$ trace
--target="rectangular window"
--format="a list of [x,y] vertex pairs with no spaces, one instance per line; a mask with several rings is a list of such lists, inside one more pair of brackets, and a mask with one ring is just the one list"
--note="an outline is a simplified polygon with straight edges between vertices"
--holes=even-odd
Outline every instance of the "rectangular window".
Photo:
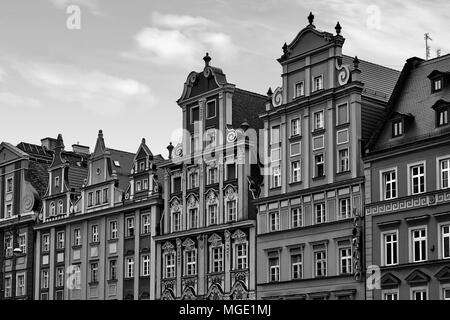
[[117,280],[117,260],[114,259],[109,261],[109,280]]
[[5,256],[7,257],[11,257],[13,254],[13,239],[12,235],[8,234],[5,234],[4,238],[5,244]]
[[141,233],[144,234],[149,234],[150,232],[150,222],[151,224],[150,218],[150,214],[144,214],[146,215],[142,215],[142,228]]
[[236,200],[228,200],[230,201],[226,201],[226,209],[228,220],[229,222],[233,221],[237,221],[237,215]]
[[143,183],[142,189],[144,190],[148,190],[148,179],[144,179],[142,183]]
[[314,259],[315,273],[315,277],[323,277],[327,276],[327,263],[326,250],[320,250],[314,252]]
[[351,211],[350,198],[346,198],[344,199],[340,199],[339,202],[339,219],[346,219],[351,217]]
[[4,296],[5,298],[9,298],[12,297],[12,276],[10,275],[8,276],[6,276],[4,282],[4,289],[5,291]]
[[21,254],[26,254],[27,252],[27,239],[26,234],[21,234],[19,237],[19,246]]
[[135,230],[134,225],[134,217],[130,217],[126,218],[126,236],[129,237],[133,237],[135,235],[134,230]]
[[279,257],[273,257],[269,258],[269,278],[270,282],[278,282],[280,279],[280,270]]
[[324,177],[324,156],[323,154],[319,154],[314,157],[315,165],[315,177]]
[[443,291],[443,300],[450,300],[450,288],[444,288]]
[[337,125],[340,125],[348,123],[348,104],[346,103],[337,106]]
[[302,212],[301,208],[294,208],[292,209],[291,210],[291,227],[293,228],[302,227],[303,225],[303,221]]
[[301,130],[300,123],[300,118],[296,118],[291,120],[291,137],[300,135]]
[[397,233],[396,231],[394,232],[389,232],[382,234],[383,244],[384,257],[383,258],[384,264],[385,266],[389,266],[398,264],[398,240]]
[[320,203],[320,204],[316,204],[314,205],[315,217],[315,223],[318,224],[325,223],[326,221],[325,203]]
[[197,274],[196,265],[197,267],[196,260],[196,252],[195,250],[185,251],[186,263],[186,275],[189,276],[195,275]]
[[12,205],[10,204],[9,203],[6,207],[6,216],[4,217],[9,218],[12,216]]
[[56,246],[57,250],[59,250],[64,249],[65,245],[65,235],[64,231],[58,231],[57,234],[57,241]]
[[198,121],[199,121],[199,108],[198,106],[196,107],[192,107],[191,110],[191,124],[193,124]]
[[136,184],[136,192],[140,192],[141,190],[141,181],[137,181]]
[[316,76],[315,78],[314,76],[313,83],[313,91],[315,91],[322,90],[323,88],[323,80],[322,76]]
[[411,290],[411,294],[412,300],[427,300],[427,289],[425,288],[416,288]]
[[349,171],[349,153],[348,149],[341,149],[343,150],[339,150],[339,172],[344,172]]
[[173,212],[172,215],[172,232],[177,232],[181,230],[181,213],[179,212]]
[[427,259],[427,235],[426,228],[418,228],[420,229],[415,229],[411,230],[411,246],[412,262],[417,262],[426,261]]
[[223,270],[223,247],[219,246],[221,247],[215,247],[211,249],[212,261],[212,271],[213,273],[222,272]]
[[340,274],[351,274],[352,272],[352,251],[350,247],[346,247],[348,248],[340,248],[339,251]]
[[56,287],[63,287],[64,285],[64,279],[65,271],[63,267],[58,267],[56,270]]
[[94,206],[93,205],[93,194],[94,193],[90,192],[88,194],[88,207]]
[[48,234],[43,234],[42,237],[42,252],[49,252],[50,246],[50,235]]
[[291,269],[292,279],[302,279],[303,277],[303,257],[302,253],[291,254]]
[[272,166],[272,188],[277,188],[281,186],[281,170],[279,165],[274,165],[276,166]]
[[448,159],[444,159],[439,161],[439,169],[440,175],[439,173],[440,184],[440,188],[443,189],[449,188],[450,184],[450,158]]
[[13,178],[8,178],[6,181],[6,193],[9,193],[13,191]]
[[415,194],[419,194],[425,192],[425,168],[424,164],[420,164],[418,165],[414,165],[409,168],[410,172],[410,194],[415,195]]
[[55,188],[59,188],[60,184],[59,186],[59,177],[55,177]]
[[319,112],[315,112],[313,117],[314,121],[314,122],[313,126],[314,130],[319,130],[324,128],[324,112],[322,111],[317,111]]
[[271,144],[278,144],[280,141],[280,126],[273,126],[271,130]]
[[74,228],[74,244],[72,245],[77,246],[81,245],[81,232],[80,228],[76,228],[75,230]]
[[291,162],[291,182],[293,183],[302,181],[301,180],[301,171],[300,160],[295,161]]
[[443,259],[447,259],[450,258],[450,224],[446,224],[448,225],[443,225],[440,227],[441,237],[441,254]]
[[93,283],[97,283],[98,281],[98,263],[96,262],[90,264],[90,282]]
[[125,268],[125,278],[130,278],[134,277],[134,259],[133,257],[129,257],[125,259],[126,263]]
[[295,94],[294,98],[298,98],[299,97],[304,96],[304,82],[302,81],[303,82],[296,83],[295,86]]
[[270,231],[278,231],[280,226],[280,219],[279,212],[273,212],[269,214],[270,224]]
[[111,221],[110,224],[110,238],[111,240],[119,238],[118,237],[118,222],[116,221]]
[[213,184],[218,183],[218,176],[217,171],[218,173],[218,168],[216,167],[208,167],[207,174],[208,181],[207,179],[208,184]]
[[141,266],[142,264],[141,275],[144,276],[149,276],[150,274],[150,257],[148,254],[141,256]]
[[209,224],[212,225],[216,224],[218,223],[217,216],[217,204],[210,204],[209,206],[208,204],[208,208]]
[[189,209],[189,228],[197,228],[198,226],[198,208],[193,208]]
[[101,192],[100,190],[96,190],[95,192],[96,200],[95,204],[97,205],[101,204]]
[[442,90],[442,79],[437,79],[433,81],[433,93]]
[[227,180],[231,180],[236,179],[236,164],[233,159],[233,162],[226,163],[226,178]]
[[206,117],[207,119],[214,118],[216,115],[216,105],[215,101],[209,101],[207,104]]
[[397,120],[392,121],[392,135],[393,139],[395,137],[402,136],[404,132],[403,125],[403,120],[401,119]]
[[91,228],[91,242],[94,243],[98,243],[99,241],[99,232],[98,225],[93,225]]
[[145,171],[145,161],[141,161],[140,163],[139,161],[139,172]]
[[389,290],[385,292],[383,292],[383,300],[398,300],[398,291]]
[[16,280],[16,296],[19,297],[23,296],[26,294],[25,289],[25,274],[18,274]]
[[175,278],[175,254],[176,253],[172,252],[165,255],[165,278]]
[[240,243],[235,245],[235,269],[240,270],[247,269],[247,243]]
[[189,187],[190,189],[199,187],[198,186],[198,172],[196,171],[194,171],[189,173]]
[[181,192],[181,177],[174,177],[173,180],[173,190],[172,192],[174,193]]
[[387,171],[382,173],[383,189],[383,194],[384,200],[386,200],[393,199],[397,197],[397,185],[396,170],[390,170],[392,171]]
[[47,270],[42,270],[41,277],[41,289],[48,289],[49,287],[49,271]]

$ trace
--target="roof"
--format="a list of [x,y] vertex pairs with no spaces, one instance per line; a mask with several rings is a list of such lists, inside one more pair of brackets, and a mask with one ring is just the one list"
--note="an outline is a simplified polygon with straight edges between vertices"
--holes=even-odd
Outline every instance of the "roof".
[[53,155],[53,152],[49,150],[42,146],[28,143],[24,142],[20,142],[17,146],[17,148],[21,150],[27,154],[34,157],[47,160],[51,160]]
[[[112,170],[115,170],[117,174],[119,182],[119,188],[125,190],[129,183],[129,175],[134,165],[134,158],[135,154],[128,152],[109,148],[107,149],[110,153],[112,164]],[[115,163],[117,160],[120,166],[116,166]]]
[[[361,71],[361,80],[364,84],[364,89],[363,94],[369,95],[382,100],[388,101],[392,93],[394,87],[400,75],[400,71],[370,62],[363,60],[359,59],[359,68]],[[343,63],[353,65],[353,61],[354,57],[343,55]]]

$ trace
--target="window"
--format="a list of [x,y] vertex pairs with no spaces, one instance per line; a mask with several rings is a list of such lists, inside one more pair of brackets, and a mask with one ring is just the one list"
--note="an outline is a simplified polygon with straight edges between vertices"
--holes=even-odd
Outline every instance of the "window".
[[447,225],[441,225],[440,229],[441,237],[441,256],[444,260],[450,258],[450,224],[445,224]]
[[60,200],[58,202],[58,214],[63,214],[64,212],[64,207],[63,202],[64,201]]
[[294,98],[300,97],[304,95],[304,82],[302,81],[303,82],[296,83],[295,86],[295,94]]
[[199,108],[198,106],[196,107],[191,108],[191,124],[195,123],[195,122],[199,121]]
[[76,228],[75,230],[74,228],[74,246],[78,246],[81,245],[81,232],[80,228]]
[[17,274],[16,283],[16,296],[21,297],[19,296],[23,296],[26,294],[25,289],[25,274]]
[[326,222],[326,218],[325,205],[324,203],[319,203],[321,204],[316,204],[314,205],[315,213],[315,220],[316,224],[320,224]]
[[226,163],[226,168],[225,166],[226,172],[226,179],[229,180],[236,179],[236,164],[233,159],[232,163],[231,161]]
[[223,247],[222,246],[218,247],[215,247],[211,248],[212,262],[212,267],[211,272],[215,273],[224,271],[223,270]]
[[65,235],[64,231],[59,231],[58,230],[56,239],[57,237],[56,249],[59,250],[64,249],[65,245]]
[[150,218],[150,214],[144,214],[146,215],[142,215],[142,234],[149,234],[150,232],[150,222],[151,224]]
[[300,123],[300,118],[296,118],[291,120],[291,136],[295,136],[300,135],[301,130]]
[[191,153],[200,151],[201,149],[200,139],[198,133],[195,133],[191,135]]
[[269,258],[269,280],[272,282],[276,282],[280,280],[280,272],[279,257],[273,257]]
[[59,177],[55,177],[55,188],[59,188],[60,184],[59,183]]
[[279,216],[279,212],[273,212],[269,214],[270,224],[270,231],[278,231],[280,226],[279,225],[280,220],[279,222],[280,217]]
[[314,76],[313,83],[313,91],[317,91],[323,89],[323,80],[322,76],[316,76],[315,78]]
[[150,258],[148,254],[141,256],[142,266],[142,276],[149,276],[150,274]]
[[132,257],[127,257],[126,260],[125,277],[128,278],[132,278],[134,275],[134,258]]
[[98,263],[96,262],[90,264],[90,283],[97,283],[98,281]]
[[397,197],[397,189],[396,170],[389,170],[391,171],[382,172],[382,187],[383,189],[382,193],[385,201],[386,200],[393,199]]
[[383,245],[382,249],[383,253],[383,261],[385,266],[389,266],[398,264],[398,240],[397,231],[393,231],[395,232],[387,232],[382,234]]
[[336,106],[338,107],[337,108],[337,125],[340,125],[345,124],[349,122],[348,117],[348,107],[347,103]]
[[173,180],[173,191],[172,191],[173,193],[180,192],[181,192],[181,177],[174,177]]
[[26,254],[27,250],[27,238],[26,234],[21,234],[19,237],[19,245],[20,251],[22,254]]
[[91,192],[89,193],[88,194],[88,207],[93,206],[93,193]]
[[133,237],[135,233],[134,232],[134,217],[130,217],[126,218],[126,236],[129,237]]
[[314,125],[313,126],[314,130],[319,130],[324,128],[324,112],[322,111],[317,111],[319,112],[315,112],[313,117],[314,121]]
[[349,171],[349,153],[348,149],[341,149],[343,150],[339,150],[339,172],[344,172]]
[[271,144],[278,144],[280,141],[280,126],[273,126],[271,130]]
[[48,289],[49,287],[49,271],[47,270],[42,270],[41,277],[41,289]]
[[98,205],[101,204],[101,192],[100,190],[96,190],[95,193],[96,199],[96,203],[94,204]]
[[91,232],[91,237],[92,235],[91,242],[94,243],[98,243],[99,241],[99,234],[98,225],[94,225],[90,228],[92,229]]
[[301,252],[297,252],[299,253],[292,254],[291,257],[291,275],[292,279],[302,279],[303,277],[303,256]]
[[387,291],[383,291],[382,296],[383,296],[383,300],[398,300],[398,291],[396,290],[385,290]]
[[324,156],[323,154],[319,154],[314,157],[315,165],[315,177],[317,178],[321,177],[324,177]]
[[217,171],[218,173],[218,168],[216,167],[208,167],[207,174],[208,181],[207,179],[208,184],[213,184],[218,183],[218,176]]
[[198,172],[196,171],[194,171],[189,173],[189,187],[190,189],[199,187],[198,186]]
[[217,204],[211,204],[209,205],[208,206],[208,211],[209,221],[210,225],[213,225],[218,223],[217,216]]
[[209,101],[207,104],[206,113],[206,117],[207,119],[214,118],[216,115],[216,105],[215,101]]
[[277,188],[281,186],[281,170],[279,165],[274,165],[276,166],[272,166],[272,188]]
[[6,214],[5,218],[10,218],[12,215],[12,205],[10,204],[9,203],[6,207]]
[[10,275],[8,276],[6,276],[4,281],[4,297],[7,298],[12,297],[12,276]]
[[228,220],[229,221],[236,221],[237,219],[237,215],[236,200],[228,200],[230,201],[226,201],[226,209]]
[[145,161],[141,161],[139,164],[139,171],[141,172],[145,170]]
[[339,251],[340,274],[351,274],[352,272],[352,251],[350,247],[345,247],[347,248],[340,248]]
[[327,263],[326,250],[319,250],[314,252],[314,259],[315,273],[315,277],[322,277],[327,276]]
[[142,189],[144,190],[148,190],[148,179],[144,179],[142,182]]
[[165,278],[174,278],[175,276],[175,253],[173,252],[169,253],[168,252],[165,256]]
[[114,259],[109,261],[109,280],[117,280],[117,260]]
[[189,209],[189,228],[197,228],[198,226],[198,208],[193,208]]
[[118,237],[118,222],[116,221],[111,221],[110,224],[110,238],[111,240],[119,238]]
[[291,209],[291,227],[294,228],[300,227],[303,225],[302,212],[301,208],[295,208]]
[[449,123],[449,119],[448,115],[449,111],[449,107],[444,107],[446,108],[441,108],[437,110],[436,111],[436,123],[438,127],[448,125]]
[[412,300],[427,300],[427,289],[425,288],[413,288],[415,289],[411,289],[411,296]]
[[417,229],[412,229],[410,234],[411,238],[410,237],[411,248],[412,262],[419,262],[427,260],[427,235],[426,228],[419,228]]
[[246,269],[247,269],[247,243],[240,243],[235,245],[235,269],[239,270]]
[[197,272],[196,267],[196,250],[190,250],[185,252],[186,262],[186,268],[185,275],[189,276],[194,275],[196,275]]
[[118,167],[120,167],[120,162],[117,160],[115,160],[113,161],[115,166]]
[[444,288],[443,291],[443,300],[450,300],[450,288]]
[[351,211],[350,198],[346,198],[344,199],[340,199],[339,202],[339,219],[346,219],[351,217]]
[[12,235],[6,234],[5,235],[4,239],[5,243],[5,256],[8,257],[12,256],[13,254],[13,239]]
[[181,230],[181,212],[177,211],[172,213],[172,232],[177,232]]
[[50,246],[50,235],[48,234],[43,234],[42,237],[42,252],[49,252]]
[[290,156],[296,156],[301,154],[301,142],[290,143]]
[[400,136],[402,136],[404,132],[403,127],[403,120],[401,119],[397,120],[392,121],[392,137],[394,138]]
[[64,268],[60,267],[59,266],[56,270],[56,287],[63,287],[64,285],[64,276],[65,272]]
[[50,205],[50,215],[52,216],[56,215],[56,207],[54,202],[51,202]]
[[437,92],[442,90],[442,78],[438,79],[432,81],[433,85],[432,90],[433,88],[432,93]]
[[291,162],[291,182],[293,183],[302,181],[301,180],[301,171],[300,160],[295,161]]
[[425,192],[425,166],[424,164],[420,164],[418,165],[414,165],[409,167],[410,181],[410,194],[415,195],[415,194],[419,194]]
[[9,193],[13,191],[13,178],[9,178],[5,181],[7,181],[6,184],[6,192]]
[[216,130],[214,129],[210,129],[206,131],[205,147],[208,148],[212,148],[216,146],[217,144],[216,134]]
[[440,188],[443,189],[449,188],[450,184],[450,158],[446,159],[444,159],[439,161],[439,170],[440,174],[439,175],[440,184]]

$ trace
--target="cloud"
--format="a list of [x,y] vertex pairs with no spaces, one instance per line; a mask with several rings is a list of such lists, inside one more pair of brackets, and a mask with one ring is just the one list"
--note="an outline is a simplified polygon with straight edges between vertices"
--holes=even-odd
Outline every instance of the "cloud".
[[214,56],[214,52],[221,53],[217,57],[219,61],[226,59],[232,59],[236,56],[238,49],[234,44],[230,36],[217,30],[218,26],[216,23],[203,17],[196,17],[185,15],[163,14],[153,11],[151,19],[151,25],[142,29],[134,36],[135,46],[131,51],[123,52],[121,57],[146,61],[157,64],[168,65],[183,67],[198,63],[207,51]]
[[4,81],[4,77],[6,74],[5,70],[0,66],[0,81]]
[[9,108],[29,108],[36,109],[42,107],[41,103],[37,99],[29,97],[23,97],[10,92],[0,92],[0,105],[6,109]]
[[85,70],[68,64],[33,62],[25,63],[17,61],[12,65],[26,82],[37,88],[47,97],[75,110],[80,108],[84,111],[104,116],[116,116],[126,111],[128,112],[135,111],[140,112],[152,107],[155,103],[156,99],[148,86],[130,78],[122,78],[107,74],[98,70]]

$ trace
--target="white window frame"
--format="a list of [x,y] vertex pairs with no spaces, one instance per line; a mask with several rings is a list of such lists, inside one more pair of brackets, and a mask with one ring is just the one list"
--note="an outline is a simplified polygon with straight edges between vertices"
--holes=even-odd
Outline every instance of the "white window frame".
[[64,204],[62,200],[59,200],[58,203],[58,214],[62,214],[66,213],[64,211]]
[[50,234],[48,233],[44,234],[42,234],[42,244],[41,249],[42,247],[42,252],[49,252],[50,250]]
[[[380,233],[381,253],[381,265],[384,266],[389,266],[398,265],[399,263],[399,233],[398,229],[394,229],[392,230],[387,230]],[[385,240],[386,240],[386,235],[396,234],[396,241],[394,242],[388,242],[391,243],[395,243],[396,245],[396,256],[392,255],[392,258],[396,257],[395,258],[395,263],[387,264],[387,249],[386,251],[387,244]]]
[[[301,182],[301,161],[300,159],[292,161],[291,162],[291,183],[294,183]],[[297,163],[298,163],[298,167],[296,168],[294,168],[294,164]],[[294,179],[296,176],[297,173],[297,179]]]
[[437,79],[433,80],[433,93],[436,92],[441,91],[442,89],[442,78]]
[[[248,243],[246,240],[245,242],[237,243],[234,244],[234,262],[233,269],[236,270],[244,270],[248,268]],[[238,249],[243,247],[243,250]]]
[[416,292],[420,292],[425,293],[426,299],[419,299],[422,300],[429,300],[429,293],[428,286],[418,286],[414,287],[411,287],[410,290],[410,299],[413,300],[418,300],[416,299],[415,298],[415,294]]
[[[313,118],[312,116],[313,124],[313,129],[312,131],[320,130],[325,129],[325,112],[323,108],[322,110],[320,110],[313,112]],[[322,114],[321,119],[316,119],[316,115],[318,114]],[[318,126],[317,120],[321,120],[321,126]]]
[[[224,248],[223,244],[218,246],[212,247],[210,247],[210,273],[219,273],[224,271]],[[220,253],[217,258],[216,256],[215,258],[215,250],[219,250],[216,252]],[[216,270],[215,265],[216,261],[218,264],[216,265],[221,267]]]
[[118,222],[117,220],[113,220],[111,221],[110,222],[110,240],[113,240],[118,239]]
[[[212,119],[216,117],[217,115],[217,107],[216,100],[215,99],[207,101],[205,105],[205,109],[206,119]],[[214,116],[212,116],[209,114],[209,110],[208,105],[212,102],[214,102]]]
[[27,233],[21,233],[19,236],[18,240],[19,244],[19,247],[21,251],[21,254],[26,254],[27,252]]
[[184,254],[185,260],[184,276],[193,276],[197,275],[197,252],[196,248],[191,250],[185,250]]
[[48,289],[49,287],[49,270],[47,269],[45,269],[41,271],[41,289]]
[[[193,170],[195,171],[189,172],[188,176],[189,189],[198,188],[199,186],[198,179],[199,181],[199,174],[197,170]],[[194,176],[194,180],[193,178]]]
[[[444,253],[445,248],[444,243],[444,239],[447,238],[449,243],[449,248],[450,246],[450,222],[446,222],[438,223],[437,228],[438,226],[438,238],[439,236],[438,243],[438,258],[441,259],[450,259],[450,251],[448,256],[445,256]],[[444,227],[446,227],[449,229],[449,233],[444,235],[443,230]]]
[[74,246],[80,246],[81,244],[81,228],[74,228],[73,230],[73,234]]
[[[12,297],[12,275],[10,274],[5,276],[4,285],[4,296],[5,298],[9,298]],[[9,282],[9,285],[6,284]]]
[[[349,148],[342,148],[344,149],[339,149],[337,153],[338,167],[338,173],[341,173],[350,171],[350,157]],[[347,151],[347,155],[346,158],[341,158],[341,152],[343,151]],[[341,168],[342,162],[344,160],[346,160],[346,166],[345,170],[342,170],[342,166]]]
[[[21,273],[16,273],[16,294],[15,292],[16,297],[26,296],[26,273],[24,272],[19,272]],[[19,281],[19,277],[22,277],[23,281],[21,285],[21,282]],[[19,291],[21,290],[22,292]]]
[[[314,92],[319,91],[324,89],[324,81],[323,74],[321,74],[319,75],[313,76],[312,81],[312,92]],[[315,83],[317,78],[318,80],[320,77],[320,88],[316,88]]]
[[[280,229],[280,212],[278,211],[273,211],[268,214],[269,224],[269,231],[272,232],[279,231]],[[273,215],[276,218],[274,219],[273,220]],[[273,223],[274,221],[274,225]]]
[[[313,266],[314,278],[318,278],[327,277],[328,275],[328,249],[326,245],[325,244],[323,249],[313,249],[313,260],[312,258]],[[324,275],[318,275],[317,262],[320,261],[315,258],[317,258],[316,253],[320,253],[318,252],[325,252],[325,258],[322,257],[320,260],[323,265],[324,262]]]
[[[326,207],[324,202],[320,202],[322,203],[315,203],[313,207],[314,211],[314,225],[321,224],[328,222],[327,212]],[[321,222],[318,222],[317,210],[316,210],[319,205],[322,209],[321,210]]]
[[150,255],[148,254],[143,254],[141,257],[141,276],[149,276],[150,274]]
[[[409,228],[408,229],[409,258],[409,262],[412,263],[423,262],[428,260],[429,259],[428,250],[428,226],[426,225],[420,225],[422,226],[417,226]],[[421,260],[415,261],[414,262],[415,254],[414,238],[413,235],[414,231],[418,231],[416,230],[425,230],[425,234],[424,238],[425,242],[425,253],[424,251],[425,258]],[[419,238],[422,239],[422,237]]]
[[[199,211],[198,207],[193,207],[188,209],[188,221],[189,229],[191,229],[198,228],[199,224]],[[194,226],[192,222],[193,220],[193,213],[195,213],[195,224]]]
[[126,228],[126,236],[129,237],[134,237],[135,235],[135,217],[133,216],[129,216],[125,218]]
[[279,164],[275,164],[277,165],[271,165],[271,188],[277,188],[281,187],[281,165]]
[[[399,300],[399,289],[397,288],[393,289],[390,289],[382,290],[382,300]],[[394,295],[394,294],[396,295],[396,299],[387,299],[385,298],[389,295]]]
[[[290,120],[290,137],[294,137],[301,136],[301,117],[297,117]],[[294,126],[295,122],[296,124],[297,131],[294,130]]]
[[440,290],[441,300],[446,300],[450,300],[450,295],[449,293],[449,298],[447,299],[445,297],[445,293],[447,290],[450,294],[450,284],[445,284],[440,286]]
[[99,262],[97,261],[90,263],[90,282],[93,283],[98,283],[99,279]]
[[[353,258],[352,260],[353,254],[352,256],[353,252],[351,245],[345,246],[344,245],[338,247],[338,252],[339,270],[339,274],[344,275],[352,274],[353,270]],[[349,270],[348,269],[346,273],[343,272],[343,262],[348,263],[347,267]],[[343,256],[342,254],[342,250],[350,251],[350,255],[347,255]]]
[[142,220],[142,227],[141,234],[149,234],[151,231],[151,218],[150,214],[143,214],[141,218]]
[[[450,188],[450,154],[445,156],[437,157],[436,160],[436,180],[437,186],[435,187],[439,190],[445,189]],[[441,161],[449,161],[448,168],[443,172],[447,172],[448,178],[448,186],[445,188],[443,186],[442,175],[443,171],[441,169]]]
[[109,280],[117,280],[117,259],[110,259],[108,263],[109,267]]
[[[394,167],[385,169],[379,171],[380,191],[380,200],[389,200],[396,199],[398,196],[398,169],[397,167]],[[395,196],[392,196],[392,188],[391,191],[391,197],[387,198],[386,195],[386,187],[385,183],[384,176],[386,173],[393,172],[391,171],[395,172],[395,182],[394,180],[395,186]],[[392,180],[390,183],[392,184]]]
[[133,278],[134,276],[134,257],[132,257],[128,256],[130,257],[125,257],[125,278]]
[[[425,160],[417,162],[408,164],[407,165],[407,179],[408,195],[415,195],[423,193],[425,193],[427,188],[426,187],[426,162]],[[416,193],[413,192],[413,188],[414,184],[413,183],[413,179],[416,177],[422,177],[423,175],[424,183],[424,187],[423,191],[420,191]],[[414,167],[418,167],[419,166],[423,166],[424,172],[423,174],[418,174],[420,175],[415,176],[412,174],[412,170]],[[420,188],[420,183],[419,185],[419,190]]]
[[168,279],[175,278],[176,276],[176,255],[175,251],[170,251],[172,252],[168,252],[164,253],[164,278]]
[[65,272],[64,267],[57,267],[56,270],[56,287],[63,287],[64,285],[64,280]]
[[55,216],[56,214],[56,207],[55,202],[52,201],[50,204],[50,216]]
[[91,243],[98,243],[99,241],[99,226],[97,225],[92,225],[91,228]]
[[[219,223],[218,220],[218,204],[216,203],[212,203],[214,204],[208,204],[208,217],[209,225],[215,225]],[[211,216],[212,211],[214,211],[214,221],[212,221]],[[216,208],[213,210],[211,210],[212,207]]]
[[56,249],[59,250],[64,249],[65,247],[65,231],[58,231],[56,234]]
[[[296,280],[305,278],[304,277],[304,252],[303,248],[300,248],[294,252],[291,252],[290,255],[290,276],[291,280]],[[300,267],[300,276],[298,277],[294,277],[294,268],[298,267],[296,268]],[[293,259],[294,256],[300,256],[302,261],[293,263],[292,259]]]
[[[171,213],[171,228],[172,232],[177,232],[181,231],[181,227],[182,223],[181,222],[182,218],[181,215],[181,211],[175,211]],[[178,223],[175,223],[176,222]]]
[[[231,200],[226,200],[225,203],[226,213],[226,217],[228,222],[232,222],[237,221],[238,218],[237,213],[237,200],[235,199]],[[231,204],[235,203],[234,204],[234,205]],[[230,210],[231,209],[233,210]]]
[[59,188],[60,186],[60,180],[59,176],[56,176],[54,180],[55,188]]
[[[277,256],[269,256],[267,262],[268,260],[268,281],[271,282],[279,282],[281,277],[280,272],[280,255],[278,252]],[[270,265],[270,261],[273,259],[277,259],[277,264],[272,266]]]
[[[303,214],[302,207],[300,206],[296,207],[291,208],[290,213],[291,220],[290,218],[291,225],[291,228],[296,228],[303,227]],[[295,216],[299,217],[297,219],[297,225],[294,225],[294,216]],[[296,216],[294,213],[294,212],[297,212]]]
[[[325,154],[323,153],[317,153],[319,154],[314,154],[313,157],[314,163],[313,161],[314,169],[314,178],[321,178],[326,176],[325,168],[326,170],[325,161]],[[318,164],[322,164],[323,168],[323,175],[319,176],[318,173]],[[322,161],[320,162],[316,162],[316,157],[319,157],[317,156],[322,156]]]
[[[303,81],[299,81],[294,84],[294,99],[297,98],[304,96],[305,96],[305,82]],[[301,94],[298,94],[297,88],[300,84],[301,86]]]
[[[351,200],[348,196],[347,198],[340,198],[338,202],[339,208],[338,207],[339,212],[338,216],[338,220],[342,220],[347,219],[352,217],[352,211]],[[347,205],[346,205],[345,209],[346,208],[345,216],[342,215],[342,202],[343,202],[345,201]],[[348,212],[347,210],[348,208]]]
[[[207,183],[208,185],[215,184],[219,182],[218,169],[218,167],[217,166],[213,167],[211,166],[207,166]],[[213,176],[211,173],[211,172],[215,172]],[[214,179],[211,178],[214,177]]]

